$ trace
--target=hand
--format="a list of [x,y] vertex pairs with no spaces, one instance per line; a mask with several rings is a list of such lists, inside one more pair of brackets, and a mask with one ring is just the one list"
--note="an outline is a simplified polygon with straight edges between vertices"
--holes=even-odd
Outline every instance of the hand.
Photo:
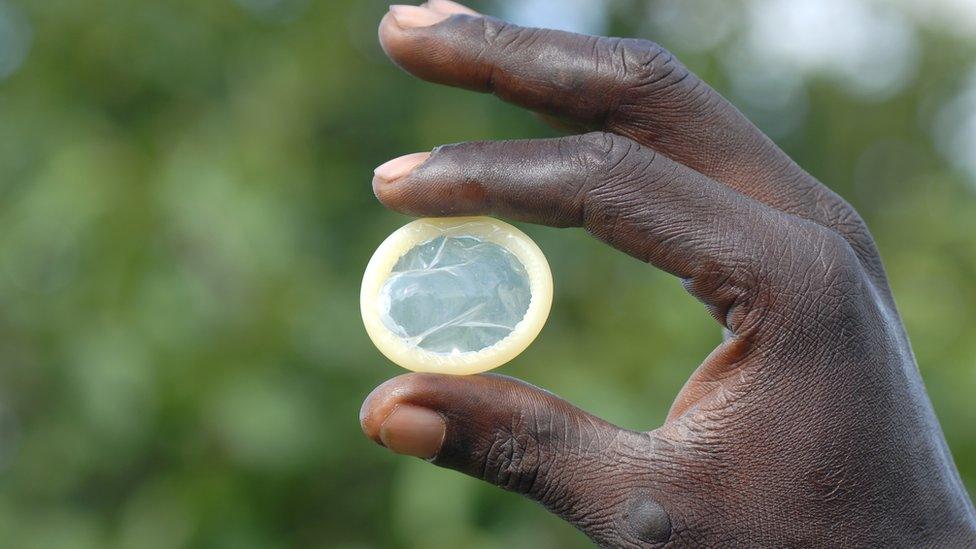
[[464,143],[396,159],[378,169],[373,188],[383,205],[406,214],[429,216],[485,214],[559,227],[582,227],[606,243],[677,276],[726,331],[726,337],[693,374],[675,400],[665,424],[649,432],[634,432],[611,425],[538,388],[496,374],[465,377],[408,374],[383,383],[365,401],[360,418],[366,435],[396,452],[422,457],[533,498],[604,546],[956,546],[976,544],[976,515],[962,485],[923,386],[871,235],[852,207],[794,163],[739,112],[658,45],[642,40],[591,37],[556,31],[518,27],[443,0],[433,0],[421,7],[393,7],[379,26],[384,51],[402,68],[425,80],[493,94],[564,124],[593,132],[559,139]]

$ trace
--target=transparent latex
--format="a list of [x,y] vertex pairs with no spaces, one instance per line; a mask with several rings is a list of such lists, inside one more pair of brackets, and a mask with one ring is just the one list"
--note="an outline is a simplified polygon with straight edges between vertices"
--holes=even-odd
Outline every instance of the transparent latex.
[[477,351],[491,346],[511,334],[526,314],[532,297],[529,276],[524,266],[514,254],[498,244],[471,235],[441,235],[410,248],[395,264],[378,297],[380,317],[384,325],[408,344],[431,352],[447,354]]
[[419,218],[398,229],[383,241],[367,264],[360,293],[360,305],[364,327],[377,349],[393,362],[409,370],[454,375],[469,375],[493,369],[513,359],[528,347],[540,332],[548,316],[552,300],[552,275],[543,253],[529,237],[511,225],[489,217]]

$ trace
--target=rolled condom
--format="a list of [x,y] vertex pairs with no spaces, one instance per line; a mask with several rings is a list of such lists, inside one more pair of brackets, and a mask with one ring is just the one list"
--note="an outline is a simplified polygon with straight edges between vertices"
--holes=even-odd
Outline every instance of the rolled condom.
[[367,266],[361,292],[361,311],[368,334],[379,350],[392,361],[410,370],[462,375],[482,372],[502,365],[521,353],[537,336],[548,317],[552,298],[552,276],[544,255],[530,238],[511,225],[489,217],[418,219],[397,230],[380,245]]

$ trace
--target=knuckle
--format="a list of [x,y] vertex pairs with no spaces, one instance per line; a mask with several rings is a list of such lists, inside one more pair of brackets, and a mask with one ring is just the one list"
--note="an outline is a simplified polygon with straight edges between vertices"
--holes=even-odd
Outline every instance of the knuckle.
[[604,119],[605,128],[631,127],[636,119],[656,127],[659,133],[674,122],[670,117],[660,118],[661,113],[674,112],[707,114],[722,107],[724,103],[716,93],[667,50],[654,42],[634,39],[618,39],[611,51],[612,58],[608,61],[618,68],[617,84],[612,93],[614,99]]
[[819,215],[827,226],[832,228],[847,238],[849,242],[857,241],[869,237],[870,233],[863,219],[849,202],[834,193],[830,193],[830,197],[819,205]]
[[857,254],[845,237],[833,230],[819,228],[803,231],[805,235],[797,239],[798,244],[789,256],[793,258],[791,266],[786,271],[789,278],[789,291],[783,293],[796,298],[790,308],[795,314],[808,318],[817,318],[817,324],[828,324],[833,320],[849,319],[860,312],[866,282],[864,271]]
[[484,479],[507,490],[523,494],[531,494],[537,491],[540,480],[546,477],[552,460],[545,458],[548,451],[537,435],[514,429],[507,429],[497,432],[494,441],[484,455],[483,472]]
[[835,312],[840,313],[846,316],[850,311],[852,305],[861,301],[852,297],[864,294],[862,290],[865,283],[864,270],[857,254],[848,241],[840,234],[834,231],[823,231],[827,234],[821,254],[822,261],[817,271],[818,279],[812,286],[814,290],[824,297],[823,303],[831,308]]
[[602,183],[612,182],[623,167],[637,153],[638,147],[633,141],[624,137],[609,133],[601,132],[592,132],[578,137],[578,147],[580,163],[590,172],[599,176],[595,179]]
[[821,205],[822,215],[828,224],[833,227],[861,230],[866,230],[866,226],[851,204],[841,197],[831,193],[830,198]]
[[835,231],[810,223],[804,223],[788,233],[788,240],[791,244],[783,255],[786,265],[779,265],[793,287],[804,290],[804,294],[823,288],[832,282],[851,277],[859,263],[850,245],[845,238]]
[[498,424],[488,435],[490,442],[481,454],[477,466],[481,467],[481,478],[504,489],[528,496],[546,505],[556,505],[560,499],[560,491],[575,474],[581,473],[588,455],[602,455],[613,439],[595,423],[557,417],[537,406],[513,416],[510,423]]
[[579,152],[580,172],[586,174],[580,181],[577,191],[577,209],[580,213],[578,222],[592,235],[615,246],[628,246],[621,237],[630,233],[638,226],[646,226],[650,221],[647,201],[661,196],[665,189],[674,182],[677,172],[677,164],[668,161],[651,149],[643,147],[628,138],[608,133],[592,133],[579,137]]
[[841,197],[835,195],[831,201],[822,207],[822,215],[825,220],[826,225],[832,228],[845,238],[858,257],[875,271],[874,275],[879,278],[884,278],[883,270],[880,266],[880,258],[873,239],[866,223],[853,206]]
[[839,233],[833,230],[824,229],[817,231],[814,253],[810,254],[811,271],[817,275],[825,282],[839,281],[848,278],[860,270],[860,264],[856,254],[848,241]]
[[615,135],[603,132],[590,132],[576,138],[578,147],[577,148],[580,162],[586,167],[594,168],[597,171],[603,172],[609,164],[609,159],[614,150],[619,148],[617,145],[617,138]]
[[655,42],[637,39],[617,39],[612,49],[613,54],[622,64],[623,84],[626,89],[639,89],[646,93],[656,93],[673,88],[689,80],[690,72],[673,54]]

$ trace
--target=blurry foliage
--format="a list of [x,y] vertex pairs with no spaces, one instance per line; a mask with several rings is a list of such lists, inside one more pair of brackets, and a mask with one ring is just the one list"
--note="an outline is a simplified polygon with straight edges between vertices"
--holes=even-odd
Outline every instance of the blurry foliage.
[[[429,85],[408,77],[386,61],[375,40],[375,27],[386,6],[377,2],[290,0],[130,1],[0,0],[0,533],[2,547],[80,548],[549,547],[586,546],[583,537],[532,503],[421,461],[394,457],[361,436],[356,416],[362,399],[373,386],[399,372],[371,346],[359,322],[358,287],[363,267],[378,242],[408,219],[381,209],[370,192],[371,168],[392,157],[453,141],[555,135],[530,115],[485,96]],[[932,399],[968,488],[976,486],[976,187],[935,153],[929,121],[940,103],[951,99],[973,54],[971,41],[921,29],[917,69],[907,87],[882,100],[852,96],[831,81],[813,77],[801,88],[806,101],[792,129],[776,129],[790,112],[772,113],[741,103],[800,163],[854,203],[874,230]],[[676,281],[575,231],[526,227],[551,259],[557,289],[552,316],[539,341],[503,372],[528,379],[622,426],[645,429],[659,423],[685,378],[720,339],[719,329]],[[661,39],[724,93],[731,85],[718,57],[722,43],[686,50],[653,34],[643,2],[610,2],[604,32]]]

